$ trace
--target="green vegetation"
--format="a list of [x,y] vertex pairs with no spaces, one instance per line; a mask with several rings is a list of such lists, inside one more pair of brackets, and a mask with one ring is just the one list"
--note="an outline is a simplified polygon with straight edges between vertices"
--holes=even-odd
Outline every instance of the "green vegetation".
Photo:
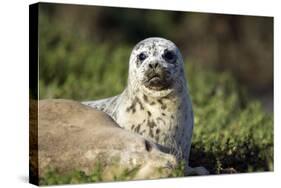
[[98,170],[94,171],[92,174],[88,175],[81,171],[75,171],[71,173],[69,173],[65,175],[60,175],[57,171],[53,170],[46,173],[44,177],[40,179],[40,185],[46,185],[65,184],[72,184],[83,183],[98,182],[103,180],[101,176],[101,172]]
[[[213,174],[244,172],[269,171],[273,171],[273,114],[266,113],[261,106],[261,103],[250,98],[246,91],[234,78],[230,72],[218,72],[210,68],[206,68],[190,61],[187,56],[185,60],[186,77],[189,82],[189,87],[192,98],[195,118],[195,122],[190,159],[190,166],[204,166]],[[67,98],[77,100],[92,100],[112,96],[119,93],[124,89],[127,80],[128,60],[132,46],[125,43],[112,44],[107,42],[103,43],[92,40],[85,39],[77,33],[71,32],[66,32],[59,27],[52,27],[48,20],[44,20],[44,24],[40,28],[40,86],[39,84],[40,99],[49,98]],[[90,182],[102,180],[97,171],[87,177],[84,173],[78,172],[63,177],[59,176],[54,172],[50,172],[42,182],[44,184]],[[175,176],[181,175],[180,170],[176,169]],[[128,177],[130,172],[123,174]],[[119,179],[127,179],[123,176]]]
[[[104,172],[103,168],[101,164],[98,164],[96,169],[92,170],[94,171],[88,175],[84,172],[82,171],[78,171],[78,170],[73,172],[67,173],[63,175],[56,170],[50,170],[46,173],[44,177],[40,178],[40,180],[39,184],[41,185],[45,185],[66,184],[70,184],[87,183],[94,182],[109,181],[103,179],[103,172]],[[127,169],[123,170],[121,174],[115,174],[113,178],[114,181],[122,181],[129,180],[133,179],[136,175],[139,169],[139,166],[136,167],[131,169]]]

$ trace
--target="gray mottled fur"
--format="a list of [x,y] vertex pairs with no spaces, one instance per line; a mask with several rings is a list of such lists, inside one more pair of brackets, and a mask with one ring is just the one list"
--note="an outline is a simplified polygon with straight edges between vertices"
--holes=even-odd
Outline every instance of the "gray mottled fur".
[[[184,159],[188,168],[188,163],[193,127],[193,117],[192,106],[187,85],[184,74],[183,64],[183,60],[179,51],[175,44],[168,40],[161,38],[148,38],[138,43],[133,49],[130,57],[129,68],[128,84],[126,88],[120,95],[100,100],[84,102],[82,103],[103,111],[110,115],[121,127],[130,131],[136,132],[153,141],[159,146],[176,155],[180,159]],[[160,68],[164,76],[164,81],[162,82],[168,86],[163,89],[157,90],[147,87],[149,72],[158,72]],[[177,58],[170,62],[162,56],[165,50],[173,51]],[[139,53],[145,53],[148,57],[142,61],[138,58]],[[156,67],[151,70],[153,66]]]

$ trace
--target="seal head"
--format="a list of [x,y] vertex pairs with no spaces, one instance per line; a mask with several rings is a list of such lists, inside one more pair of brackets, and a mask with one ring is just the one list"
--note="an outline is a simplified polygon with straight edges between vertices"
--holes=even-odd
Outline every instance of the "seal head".
[[140,90],[146,94],[150,96],[163,97],[169,94],[174,91],[178,91],[181,86],[186,81],[182,80],[183,66],[183,62],[182,57],[178,49],[174,43],[166,39],[154,37],[152,38],[148,38],[138,43],[133,49],[130,57],[129,70],[128,86],[130,87],[130,91],[134,91],[138,92]]

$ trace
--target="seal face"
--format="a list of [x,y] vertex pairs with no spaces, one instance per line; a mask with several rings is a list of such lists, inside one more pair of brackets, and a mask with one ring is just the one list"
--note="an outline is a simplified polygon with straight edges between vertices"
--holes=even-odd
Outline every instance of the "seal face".
[[108,113],[121,127],[130,131],[135,132],[153,141],[161,147],[176,155],[180,159],[184,159],[188,166],[188,162],[193,125],[193,113],[187,85],[184,74],[183,60],[179,50],[173,42],[162,38],[147,38],[139,43],[133,48],[130,58],[129,65],[128,84],[126,88],[120,95],[105,99],[94,101],[82,102],[85,104]]
[[130,57],[129,72],[129,80],[128,84],[135,85],[131,87],[140,86],[140,89],[148,95],[152,95],[157,96],[157,95],[164,96],[169,94],[173,89],[175,84],[183,72],[183,64],[181,55],[177,47],[172,42],[165,39],[159,38],[148,38],[138,43],[134,48],[132,52]]
[[175,68],[174,63],[176,63],[176,56],[175,56],[173,51],[169,51],[166,49],[160,57],[157,57],[156,54],[161,54],[161,52],[157,52],[155,48],[155,52],[149,56],[144,54],[149,54],[146,52],[141,52],[137,57],[137,62],[135,63],[141,64],[136,68],[144,70],[139,70],[144,73],[140,79],[141,83],[142,84],[149,89],[156,90],[163,90],[168,88],[172,84],[173,80],[171,76],[171,70]]

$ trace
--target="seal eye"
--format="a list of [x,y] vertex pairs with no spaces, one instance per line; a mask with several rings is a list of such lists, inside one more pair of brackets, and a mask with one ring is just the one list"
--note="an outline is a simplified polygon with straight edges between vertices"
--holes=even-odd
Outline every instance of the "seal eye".
[[141,52],[138,56],[138,59],[141,61],[145,60],[147,57],[147,55],[146,54],[142,52],[142,54]]
[[167,50],[165,50],[163,56],[163,58],[171,62],[173,62],[176,58],[175,54],[174,53],[174,52]]

